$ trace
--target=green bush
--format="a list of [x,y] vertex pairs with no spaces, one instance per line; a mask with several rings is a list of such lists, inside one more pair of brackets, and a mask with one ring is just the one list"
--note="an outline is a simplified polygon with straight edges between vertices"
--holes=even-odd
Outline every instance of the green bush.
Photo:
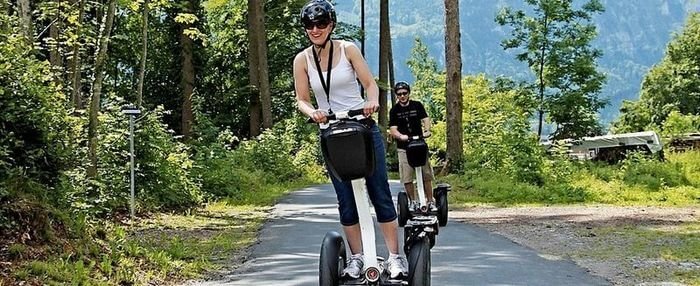
[[620,168],[621,176],[622,180],[628,184],[636,184],[648,186],[648,190],[657,191],[664,187],[673,187],[690,184],[685,177],[681,165],[677,163],[669,162],[663,162],[658,160],[647,158],[644,154],[632,153],[622,164]]
[[466,182],[475,193],[468,199],[474,202],[514,204],[529,204],[533,203],[556,204],[560,204],[584,202],[587,196],[584,188],[570,185],[565,183],[552,183],[541,187],[527,183],[520,182],[506,174],[489,171],[484,171],[474,175],[469,175],[459,176],[458,180]]
[[319,181],[325,172],[320,165],[320,149],[318,143],[318,136],[313,127],[299,118],[292,118],[278,123],[271,129],[264,132],[260,136],[241,142],[227,130],[220,132],[215,142],[199,142],[196,148],[194,175],[201,179],[203,190],[216,197],[228,197],[234,199],[243,199],[248,193],[261,190],[271,184],[285,183],[304,178],[313,181]]
[[19,29],[8,24],[17,20],[4,14],[0,18],[0,111],[0,171],[0,181],[6,180],[11,173],[19,173],[31,179],[36,179],[39,183],[53,184],[58,174],[66,164],[69,152],[64,144],[67,139],[70,126],[67,121],[67,111],[62,104],[64,98],[54,81],[48,62],[37,60],[34,51]]

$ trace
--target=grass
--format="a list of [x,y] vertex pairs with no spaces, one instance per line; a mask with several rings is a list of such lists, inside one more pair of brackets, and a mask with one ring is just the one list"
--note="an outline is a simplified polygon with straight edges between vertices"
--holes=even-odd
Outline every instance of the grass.
[[[596,240],[601,245],[572,255],[580,257],[622,261],[621,265],[630,269],[636,281],[671,281],[693,285],[700,285],[700,222],[693,222],[661,227],[651,225],[639,225],[607,226],[594,229]],[[607,243],[612,240],[620,240],[629,241],[628,247],[610,247]],[[682,270],[673,272],[663,271],[664,265],[688,265]]]
[[451,175],[441,179],[451,184],[454,191],[451,195],[451,204],[460,205],[487,204],[502,205],[522,205],[581,204],[605,204],[625,206],[636,205],[671,206],[697,206],[700,202],[700,151],[680,153],[671,153],[667,155],[667,160],[663,162],[638,156],[616,165],[597,164],[588,162],[577,162],[569,163],[570,172],[562,179],[560,170],[545,170],[543,183],[535,184],[519,181],[502,173],[473,170],[464,175]]
[[239,262],[231,254],[240,253],[256,242],[257,234],[267,217],[272,205],[288,191],[313,182],[300,181],[294,183],[264,186],[264,189],[249,190],[234,198],[211,203],[187,214],[176,214],[158,213],[133,225],[114,224],[96,227],[94,231],[82,238],[63,242],[41,257],[25,257],[31,247],[21,244],[10,245],[8,251],[15,263],[10,277],[4,278],[0,276],[0,285],[13,285],[22,281],[30,285],[142,285],[165,284],[201,277],[209,272],[233,266]]

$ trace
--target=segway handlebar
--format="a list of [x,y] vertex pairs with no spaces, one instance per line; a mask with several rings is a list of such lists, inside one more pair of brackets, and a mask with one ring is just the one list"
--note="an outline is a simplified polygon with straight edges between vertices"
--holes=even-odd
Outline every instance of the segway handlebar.
[[[327,114],[326,117],[329,120],[339,120],[351,118],[359,115],[363,115],[365,110],[361,109],[357,109],[355,110],[351,110],[344,112],[344,111],[333,113]],[[312,117],[307,120],[307,123],[315,123],[315,122]]]
[[431,136],[424,136],[421,134],[422,135],[409,136],[409,141],[413,141],[423,139],[425,139]]

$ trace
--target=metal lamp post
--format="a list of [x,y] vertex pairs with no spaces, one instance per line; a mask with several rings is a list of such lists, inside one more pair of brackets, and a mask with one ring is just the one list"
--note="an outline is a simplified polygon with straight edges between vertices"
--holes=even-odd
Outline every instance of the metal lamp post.
[[130,106],[123,106],[121,110],[122,114],[129,116],[129,122],[130,158],[130,218],[133,223],[134,217],[135,191],[134,161],[134,117],[142,113],[136,106],[128,105]]

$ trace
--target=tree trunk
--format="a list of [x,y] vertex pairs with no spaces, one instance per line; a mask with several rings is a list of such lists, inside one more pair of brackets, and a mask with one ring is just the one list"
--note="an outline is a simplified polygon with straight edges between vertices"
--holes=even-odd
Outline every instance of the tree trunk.
[[83,108],[81,92],[81,73],[82,73],[80,64],[80,42],[84,11],[85,0],[77,0],[79,9],[75,32],[78,36],[73,44],[72,51],[72,58],[70,66],[71,72],[71,82],[72,86],[71,95],[71,103],[75,110]]
[[29,0],[18,0],[19,12],[20,19],[21,23],[21,29],[23,33],[29,40],[31,43],[33,40],[34,30],[31,15],[31,8]]
[[145,0],[143,4],[142,27],[142,51],[140,63],[140,68],[138,81],[137,88],[137,106],[140,107],[143,105],[143,88],[145,76],[145,72],[147,56],[148,27],[149,1]]
[[262,111],[262,127],[268,129],[272,127],[272,108],[270,87],[268,69],[267,44],[264,16],[265,16],[264,7],[265,1],[249,0],[249,4],[250,6],[252,1],[254,3],[252,9],[254,13],[251,15],[256,27],[257,28],[252,31],[257,34],[255,38],[257,42],[257,49],[256,49],[258,61],[257,70],[258,73],[260,102]]
[[543,37],[544,40],[541,47],[540,47],[538,76],[539,80],[539,96],[538,113],[539,117],[538,126],[538,140],[542,139],[541,138],[543,126],[544,116],[545,92],[545,81],[544,77],[545,55],[547,49],[548,43],[548,24],[549,24],[547,15],[545,15],[543,20],[544,32],[545,33]]
[[90,103],[88,136],[89,142],[89,147],[88,154],[90,161],[90,166],[88,166],[87,173],[88,178],[95,178],[97,175],[97,139],[98,115],[100,108],[100,103],[102,87],[102,83],[105,75],[104,72],[108,46],[114,19],[116,0],[109,0],[107,4],[108,6],[107,11],[104,15],[100,29],[99,37],[98,49],[96,53],[95,66],[95,77],[93,83],[93,89],[92,98]]
[[[380,19],[379,60],[379,107],[379,126],[381,131],[386,131],[388,127],[387,91],[386,86],[388,85],[389,49],[389,43],[388,41],[390,36],[389,32],[388,1],[380,1]],[[386,132],[381,132],[384,137]]]
[[[49,32],[50,37],[53,39],[53,42],[49,48],[49,61],[51,65],[53,70],[59,74],[64,74],[60,71],[63,69],[63,60],[60,51],[60,36],[62,19],[61,10],[61,1],[57,1],[57,5],[54,17],[55,17],[55,21],[50,25]],[[56,76],[55,78],[56,82],[61,82],[62,76]]]
[[461,167],[462,162],[463,144],[462,114],[463,102],[461,86],[461,68],[462,64],[461,59],[459,12],[459,7],[458,0],[445,0],[445,5],[446,33],[445,37],[446,53],[446,74],[447,128],[446,132],[447,138],[447,167],[449,171],[454,171]]
[[254,0],[248,0],[248,43],[249,81],[250,103],[249,109],[250,119],[250,124],[249,129],[251,138],[260,134],[262,109],[260,97],[260,75],[259,71],[260,67],[260,53],[258,52],[260,43],[258,39],[259,33],[255,32],[260,29],[260,22],[256,21],[258,11],[255,7],[257,7],[260,1]]
[[[393,50],[393,46],[392,42],[391,37],[389,37],[388,42],[389,49],[389,53],[388,58],[389,62],[388,67],[389,65],[389,82],[391,98],[391,104],[389,105],[393,106],[396,102],[397,101],[395,91],[394,93],[393,87],[395,83],[395,72],[394,67]],[[391,32],[388,33],[391,34]]]
[[[194,42],[189,36],[185,34],[185,30],[191,28],[191,24],[182,24],[182,29],[180,35],[182,65],[181,70],[182,102],[181,131],[185,140],[190,139],[194,117],[193,114],[192,98],[194,89],[194,82],[195,74],[193,60],[193,50]],[[187,13],[192,13],[194,9],[191,1],[187,1],[187,6],[184,12]]]
[[361,32],[361,36],[360,40],[361,44],[361,54],[365,57],[365,30],[365,0],[361,0],[361,27],[360,25]]

